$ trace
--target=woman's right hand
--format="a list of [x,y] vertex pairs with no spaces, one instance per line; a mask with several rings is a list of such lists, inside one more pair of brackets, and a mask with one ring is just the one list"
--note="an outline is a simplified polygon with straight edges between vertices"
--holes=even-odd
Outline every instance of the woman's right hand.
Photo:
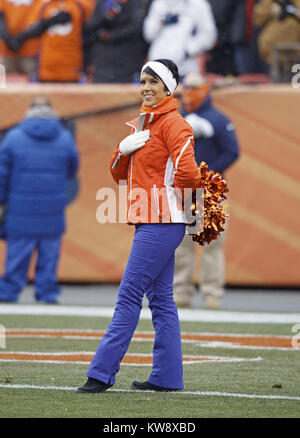
[[144,131],[137,132],[135,133],[130,135],[123,139],[119,145],[119,151],[120,151],[122,155],[128,155],[143,147],[150,137],[150,130],[146,130]]

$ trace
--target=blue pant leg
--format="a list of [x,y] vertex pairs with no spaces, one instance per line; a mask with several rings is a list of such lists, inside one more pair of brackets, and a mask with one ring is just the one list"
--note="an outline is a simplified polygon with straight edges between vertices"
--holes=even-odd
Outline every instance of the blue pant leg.
[[6,253],[5,272],[3,276],[0,280],[0,300],[17,301],[18,296],[23,287],[27,284],[28,279],[27,275],[30,261],[33,252],[36,246],[36,238],[16,237],[7,237],[6,244]]
[[147,296],[149,303],[149,307],[152,313],[152,320],[155,333],[153,352],[153,365],[151,374],[148,381],[155,385],[168,388],[177,389],[184,389],[183,376],[182,355],[180,327],[177,308],[173,298],[173,281],[174,273],[175,257],[173,254],[159,275],[153,282],[151,289],[147,292]]
[[38,254],[35,272],[35,278],[36,296],[37,300],[45,302],[55,302],[60,292],[60,288],[57,279],[56,272],[60,254],[61,236],[55,237],[44,237],[38,239],[38,247],[37,245]]
[[144,271],[142,266],[145,262],[142,255],[140,257],[139,244],[137,241],[138,230],[136,230],[132,246],[127,265],[121,280],[116,307],[112,319],[106,332],[101,341],[88,369],[87,376],[97,379],[112,385],[115,383],[115,376],[120,368],[120,363],[128,348],[139,319],[144,292],[143,291],[143,277]]
[[111,322],[106,333],[102,339],[88,370],[87,376],[100,380],[106,383],[115,384],[115,375],[119,370],[121,361],[128,348],[130,342],[138,322],[142,304],[143,295],[151,286],[152,280],[156,278],[182,239],[184,234],[185,225],[179,224],[178,225],[182,231],[181,239],[177,242],[169,232],[167,228],[169,224],[144,224],[137,226],[132,247],[126,268],[121,282],[115,311]]

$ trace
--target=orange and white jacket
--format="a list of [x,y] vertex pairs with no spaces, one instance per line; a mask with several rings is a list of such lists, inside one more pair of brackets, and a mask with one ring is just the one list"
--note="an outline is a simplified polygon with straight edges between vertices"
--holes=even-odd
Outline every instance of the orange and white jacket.
[[[132,127],[131,133],[144,129],[150,129],[150,138],[143,147],[132,154],[125,156],[120,153],[118,145],[112,157],[110,168],[113,178],[118,184],[122,181],[127,181],[127,219],[129,223],[159,223],[164,222],[186,223],[181,201],[179,203],[176,188],[182,193],[185,188],[195,189],[200,184],[200,174],[194,156],[194,141],[192,128],[179,113],[177,100],[172,96],[166,98],[153,107],[141,106],[140,116],[127,124]],[[140,117],[144,118],[143,125],[138,127]]]
[[30,22],[35,23],[42,19],[48,19],[56,13],[63,10],[69,12],[71,16],[71,21],[64,24],[59,24],[52,26],[40,36],[38,71],[38,79],[44,81],[75,82],[79,81],[83,68],[83,28],[84,24],[89,18],[93,10],[94,1],[88,0],[42,0],[33,11],[30,17]]
[[[10,0],[0,0],[0,11],[4,14],[7,27],[9,32],[12,36],[16,36],[20,32],[25,30],[31,23],[30,19],[32,12],[38,5],[42,3],[42,0],[28,0],[24,1]],[[17,52],[11,51],[6,45],[4,41],[1,41],[0,46],[0,51],[3,56],[8,57],[22,56],[29,57],[36,57],[38,53],[38,38],[33,38],[26,41]]]

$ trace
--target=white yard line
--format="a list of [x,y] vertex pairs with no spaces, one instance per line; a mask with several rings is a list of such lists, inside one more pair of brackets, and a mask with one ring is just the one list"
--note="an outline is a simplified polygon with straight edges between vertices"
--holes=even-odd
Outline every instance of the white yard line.
[[[203,309],[178,309],[180,321],[210,322],[246,323],[287,324],[295,324],[300,323],[300,313],[285,313],[251,312],[225,311],[201,310]],[[114,308],[110,307],[81,306],[49,305],[1,304],[0,309],[0,315],[40,315],[63,316],[94,317],[104,317],[111,318],[113,314]],[[147,308],[142,308],[140,319],[145,320],[151,320],[151,311]]]
[[[6,351],[2,354],[9,357],[1,358],[1,350],[0,353],[0,362],[21,362],[40,363],[63,364],[83,364],[85,365],[90,362],[90,357],[94,355],[94,352],[83,351],[63,352],[43,352],[21,351]],[[254,361],[254,362],[262,360],[262,357],[246,358],[237,357],[215,356],[207,355],[203,356],[199,355],[183,355],[183,365],[200,364],[211,362],[250,362]],[[148,358],[152,358],[152,353],[126,353],[125,359],[140,357]],[[86,360],[69,361],[65,360],[60,360],[60,356],[87,356]],[[152,363],[139,363],[141,362],[126,363],[126,361],[119,364],[125,366],[152,366]],[[33,358],[36,356],[47,356],[47,359],[41,359]],[[26,358],[18,357],[18,355],[28,356]]]
[[[253,394],[233,393],[214,391],[177,391],[170,394],[180,396],[181,395],[206,396],[215,397],[213,396],[222,397],[242,398],[255,399],[283,400],[289,400],[300,401],[300,397],[284,395],[269,395]],[[23,384],[4,384],[0,383],[0,388],[23,389],[51,390],[76,391],[78,387],[60,386],[46,386]],[[141,391],[118,389],[109,389],[106,393],[113,392],[120,392],[129,393],[146,392],[151,393],[151,391]],[[171,393],[165,393],[165,395]]]
[[[285,351],[296,351],[300,347],[284,347],[260,345],[244,345],[239,343],[239,338],[245,338],[249,337],[259,339],[273,338],[276,339],[288,340],[291,344],[292,340],[292,336],[275,335],[249,334],[225,333],[208,333],[204,332],[200,333],[195,332],[189,333],[182,332],[182,343],[194,344],[198,346],[212,348],[246,349],[255,350],[255,349]],[[27,328],[11,328],[6,331],[6,336],[10,338],[38,338],[53,339],[57,338],[66,339],[99,340],[103,335],[104,331],[88,329],[73,329]],[[139,331],[134,333],[133,342],[153,342],[154,338],[154,332],[146,331]],[[232,338],[232,341],[226,340],[218,340],[224,336]],[[207,336],[207,339],[197,339],[202,336]],[[234,338],[237,338],[237,343],[234,342]],[[189,339],[184,338],[189,334]],[[195,338],[192,339],[193,334]]]
[[[81,338],[81,334],[95,334],[95,338],[99,339],[98,333],[104,333],[106,330],[94,329],[64,328],[44,328],[28,327],[24,328],[14,327],[10,327],[7,331],[16,331],[20,332],[20,334],[14,334],[9,337],[29,337],[33,336],[44,337],[51,337],[47,335],[48,332],[53,333],[57,332],[65,335],[69,337]],[[267,338],[271,337],[273,338],[290,339],[290,336],[282,335],[247,333],[216,332],[181,332],[182,335],[208,336],[212,337],[217,336],[221,337],[224,336],[237,337],[241,337],[248,338],[246,337]],[[143,340],[149,340],[153,341],[154,335],[154,331],[146,330],[140,330],[135,332],[135,336],[152,335],[152,338],[140,338]],[[43,332],[43,335],[30,334],[21,334],[23,332]],[[75,333],[73,332],[80,333],[80,335],[69,335],[69,333]],[[86,336],[89,338],[94,339],[94,336]]]

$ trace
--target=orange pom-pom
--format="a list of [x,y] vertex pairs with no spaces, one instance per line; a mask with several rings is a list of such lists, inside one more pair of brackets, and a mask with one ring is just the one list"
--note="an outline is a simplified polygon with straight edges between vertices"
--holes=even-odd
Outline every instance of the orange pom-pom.
[[203,188],[203,195],[202,199],[196,199],[195,192],[193,193],[192,212],[196,220],[196,227],[199,223],[199,231],[191,235],[193,240],[202,246],[209,243],[213,240],[217,239],[219,235],[225,229],[227,216],[226,207],[223,203],[226,198],[226,194],[229,190],[226,182],[221,174],[212,170],[208,171],[208,167],[205,162],[201,162],[199,169],[201,176],[201,181],[199,188]]

